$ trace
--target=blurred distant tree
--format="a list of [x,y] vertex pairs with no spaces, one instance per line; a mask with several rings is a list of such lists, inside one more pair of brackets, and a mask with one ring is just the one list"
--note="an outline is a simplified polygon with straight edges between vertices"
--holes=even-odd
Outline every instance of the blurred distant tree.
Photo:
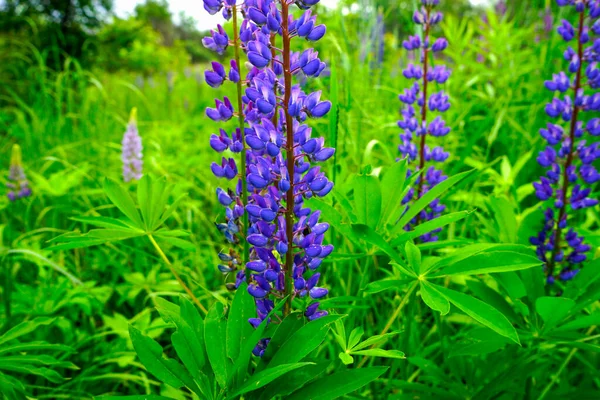
[[175,27],[172,19],[172,15],[168,8],[168,4],[166,0],[146,0],[145,4],[140,4],[135,7],[135,15],[138,20],[148,22],[154,30],[160,33],[162,37],[164,45],[171,46],[176,38],[175,33]]
[[[113,5],[113,0],[4,0],[0,6],[0,32],[8,33],[25,36],[29,40],[37,40],[36,46],[50,51],[48,61],[59,69],[63,59],[68,56],[83,60],[83,51],[84,45],[93,29],[99,27],[106,16],[111,12]],[[36,31],[31,31],[31,21],[37,25]],[[38,34],[31,38],[31,34],[37,31]]]

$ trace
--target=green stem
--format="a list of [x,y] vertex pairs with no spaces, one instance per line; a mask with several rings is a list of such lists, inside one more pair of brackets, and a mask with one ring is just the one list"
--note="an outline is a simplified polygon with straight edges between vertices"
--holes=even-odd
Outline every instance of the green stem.
[[[387,333],[396,319],[397,319],[401,311],[407,303],[411,295],[417,286],[419,281],[415,281],[410,287],[406,294],[392,316],[391,316],[386,325],[383,329],[379,335],[383,335]],[[366,362],[367,357],[365,356],[358,365],[357,368],[361,368]],[[372,349],[376,347],[376,345],[374,345],[369,348]]]
[[148,234],[148,237],[159,255],[164,262],[169,268],[171,272],[182,287],[191,298],[201,311],[207,314],[208,312],[204,306],[200,302],[190,289],[185,283],[175,269],[160,247],[151,234]]
[[[556,374],[552,378],[548,385],[544,389],[538,398],[538,400],[543,400],[548,393],[559,378],[562,373],[579,349],[574,347],[569,353],[559,368]],[[586,332],[586,336],[590,334],[595,330],[596,326],[593,326]]]

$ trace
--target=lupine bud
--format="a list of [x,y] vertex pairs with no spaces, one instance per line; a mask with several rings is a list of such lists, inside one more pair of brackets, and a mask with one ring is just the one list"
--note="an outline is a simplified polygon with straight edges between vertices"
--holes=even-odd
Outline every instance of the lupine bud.
[[22,155],[20,146],[18,144],[14,144],[12,148],[8,179],[6,185],[8,189],[7,196],[10,201],[14,201],[18,199],[29,197],[32,193],[32,192],[29,186],[29,182],[26,176],[22,163]]
[[125,182],[129,182],[133,180],[141,180],[143,167],[142,153],[143,149],[141,136],[139,135],[137,125],[137,109],[133,108],[131,112],[130,119],[122,140],[122,151],[123,173],[123,178]]
[[574,6],[576,12],[588,12],[590,19],[591,29],[586,24],[586,18],[580,18],[576,28],[564,19],[558,28],[558,32],[566,42],[574,39],[578,42],[576,46],[568,48],[564,54],[565,61],[569,62],[568,71],[571,76],[564,72],[554,75],[552,81],[546,81],[545,85],[548,90],[563,93],[573,90],[573,97],[566,94],[561,98],[554,98],[546,107],[546,113],[552,118],[560,118],[569,124],[567,129],[555,124],[547,124],[547,129],[541,129],[540,133],[549,145],[538,155],[537,162],[547,169],[546,175],[533,184],[537,198],[542,201],[550,203],[545,206],[543,229],[535,236],[530,238],[530,242],[536,246],[536,253],[543,263],[548,285],[554,284],[557,278],[562,281],[569,281],[579,272],[579,265],[587,259],[586,252],[590,251],[590,246],[583,243],[584,237],[577,234],[573,228],[578,223],[570,220],[575,217],[575,211],[596,206],[599,200],[591,197],[591,188],[584,186],[600,181],[600,175],[592,164],[600,158],[600,144],[596,143],[587,146],[585,141],[575,142],[584,136],[586,132],[593,136],[600,134],[599,119],[590,119],[586,125],[580,120],[583,113],[596,112],[600,102],[600,93],[591,94],[583,88],[587,85],[591,89],[598,89],[600,73],[597,72],[597,61],[600,54],[600,47],[595,49],[595,43],[588,45],[591,33],[598,34],[595,29],[598,23],[596,13],[597,1],[565,0],[557,0],[558,6]]

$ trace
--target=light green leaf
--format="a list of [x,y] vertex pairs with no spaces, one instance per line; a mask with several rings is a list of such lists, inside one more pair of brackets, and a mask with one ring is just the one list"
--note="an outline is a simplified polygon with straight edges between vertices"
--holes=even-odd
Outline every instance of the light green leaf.
[[0,345],[7,342],[18,338],[34,331],[39,327],[48,325],[54,322],[56,318],[39,317],[32,320],[23,322],[17,325],[9,330],[0,337]]
[[459,292],[438,285],[430,284],[432,286],[449,300],[453,304],[458,308],[477,321],[493,330],[501,335],[506,337],[520,345],[519,337],[515,329],[505,316],[489,305],[475,298]]
[[353,355],[357,355],[375,357],[387,358],[402,359],[406,358],[404,353],[398,350],[387,350],[375,348],[373,349],[364,350],[358,351],[352,351],[351,354]]
[[367,225],[372,229],[376,229],[381,216],[381,209],[382,205],[381,190],[380,184],[378,179],[371,175],[357,175],[354,179],[354,190],[355,212],[359,223]]
[[502,251],[490,251],[477,254],[452,264],[443,268],[434,274],[436,277],[448,275],[470,275],[509,272],[541,266],[541,261],[532,254],[525,254],[520,252]]
[[402,196],[406,181],[408,166],[408,159],[403,159],[393,164],[385,173],[381,182],[382,192],[382,209],[381,214],[383,218],[382,221],[384,225],[395,223],[393,211],[401,207]]
[[421,263],[421,253],[419,249],[411,242],[407,242],[405,246],[405,252],[409,266],[412,268],[416,275],[420,275]]
[[137,228],[144,230],[146,228],[132,199],[128,192],[116,182],[110,179],[106,179],[104,182],[104,188],[105,192],[113,204],[128,218],[134,223]]
[[547,330],[553,327],[565,318],[576,305],[575,301],[571,299],[563,297],[541,297],[536,300],[535,307],[536,305],[536,311],[541,317],[544,322],[544,329]]
[[440,292],[436,290],[434,286],[426,281],[420,281],[420,289],[421,297],[427,306],[432,309],[441,313],[441,315],[445,315],[449,312],[450,308],[450,303]]

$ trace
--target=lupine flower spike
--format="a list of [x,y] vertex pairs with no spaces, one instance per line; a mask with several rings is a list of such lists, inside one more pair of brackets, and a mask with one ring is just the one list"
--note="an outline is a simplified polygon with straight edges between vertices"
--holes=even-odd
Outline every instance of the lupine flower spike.
[[12,148],[11,159],[8,180],[6,184],[8,189],[7,197],[11,201],[28,197],[30,196],[32,192],[29,186],[29,182],[24,171],[22,164],[22,158],[21,149],[18,144],[14,144]]
[[560,7],[573,7],[578,16],[575,26],[566,20],[562,21],[557,30],[560,35],[569,45],[564,53],[565,60],[569,63],[567,71],[556,74],[545,83],[546,88],[558,95],[546,107],[546,112],[550,118],[558,119],[558,123],[549,123],[540,132],[548,146],[542,151],[536,161],[548,171],[534,185],[536,196],[545,203],[544,224],[538,235],[529,239],[537,248],[537,256],[543,261],[548,284],[553,284],[556,280],[567,281],[574,277],[587,257],[586,253],[592,248],[584,242],[584,237],[577,233],[576,216],[581,210],[598,205],[598,199],[591,197],[591,185],[600,181],[600,174],[593,164],[600,156],[600,143],[590,143],[587,135],[600,137],[600,118],[585,118],[600,111],[600,67],[600,0],[556,0]]
[[[416,52],[420,64],[409,64],[403,72],[404,78],[416,81],[413,85],[398,97],[404,106],[401,112],[402,118],[397,124],[403,131],[400,135],[401,143],[398,148],[403,157],[407,157],[410,163],[414,166],[409,175],[426,169],[417,180],[417,188],[411,189],[401,204],[408,204],[419,199],[433,187],[448,178],[432,164],[444,162],[450,155],[440,146],[433,147],[426,143],[428,137],[444,137],[451,131],[440,115],[450,108],[449,97],[444,91],[432,92],[433,84],[443,85],[450,77],[450,70],[443,65],[432,66],[431,61],[435,55],[445,50],[449,43],[444,37],[433,38],[430,31],[442,20],[442,14],[434,10],[440,0],[422,0],[422,7],[415,12],[413,19],[415,23],[422,26],[422,35],[413,35],[403,42],[403,47],[407,50]],[[437,198],[405,227],[407,231],[420,223],[436,218],[446,209]],[[423,235],[419,239],[424,242],[438,241],[437,230]]]
[[122,140],[122,151],[123,173],[123,178],[125,182],[129,182],[133,180],[137,180],[141,179],[143,166],[142,153],[143,148],[142,144],[142,140],[139,134],[137,124],[137,109],[133,108],[131,112],[130,119]]
[[[316,51],[308,49],[296,53],[291,51],[291,39],[296,38],[314,42],[322,38],[326,30],[325,25],[318,25],[310,9],[319,0],[246,0],[242,6],[245,19],[234,33],[239,35],[239,47],[246,54],[250,70],[243,82],[246,88],[236,108],[228,98],[216,101],[216,107],[207,110],[207,115],[214,120],[226,120],[238,115],[241,129],[230,135],[224,131],[211,137],[211,146],[217,151],[246,152],[239,169],[233,159],[226,156],[212,166],[215,175],[229,179],[242,175],[235,190],[217,189],[217,197],[226,208],[227,222],[218,226],[229,241],[236,242],[241,239],[250,246],[248,259],[242,262],[235,250],[223,251],[219,256],[223,263],[219,268],[225,273],[236,272],[236,289],[244,282],[248,282],[248,292],[256,299],[257,317],[248,321],[255,326],[259,325],[274,307],[274,299],[287,297],[282,316],[291,313],[293,304],[298,304],[309,321],[327,315],[326,311],[320,310],[317,300],[327,295],[327,290],[318,285],[320,274],[316,271],[326,257],[333,251],[333,246],[322,243],[329,224],[318,221],[320,214],[304,207],[304,199],[328,194],[334,186],[319,168],[310,163],[326,161],[333,155],[334,149],[325,147],[323,138],[312,138],[312,129],[303,123],[309,118],[318,118],[327,114],[332,103],[320,100],[321,92],[307,94],[293,81],[294,77],[299,81],[311,77],[318,77],[325,68]],[[228,74],[224,66],[214,63],[205,80],[215,88],[228,80],[241,84],[239,60],[234,61]],[[228,17],[237,18],[234,0],[204,0],[205,8],[212,13],[222,11]],[[221,53],[231,44],[224,31],[220,28],[204,41],[207,47]],[[266,337],[256,346],[254,353],[261,357],[270,341]],[[293,3],[306,12],[295,19],[289,9]],[[246,236],[239,222],[242,215],[248,215],[249,222]],[[242,200],[247,192],[247,201]]]

